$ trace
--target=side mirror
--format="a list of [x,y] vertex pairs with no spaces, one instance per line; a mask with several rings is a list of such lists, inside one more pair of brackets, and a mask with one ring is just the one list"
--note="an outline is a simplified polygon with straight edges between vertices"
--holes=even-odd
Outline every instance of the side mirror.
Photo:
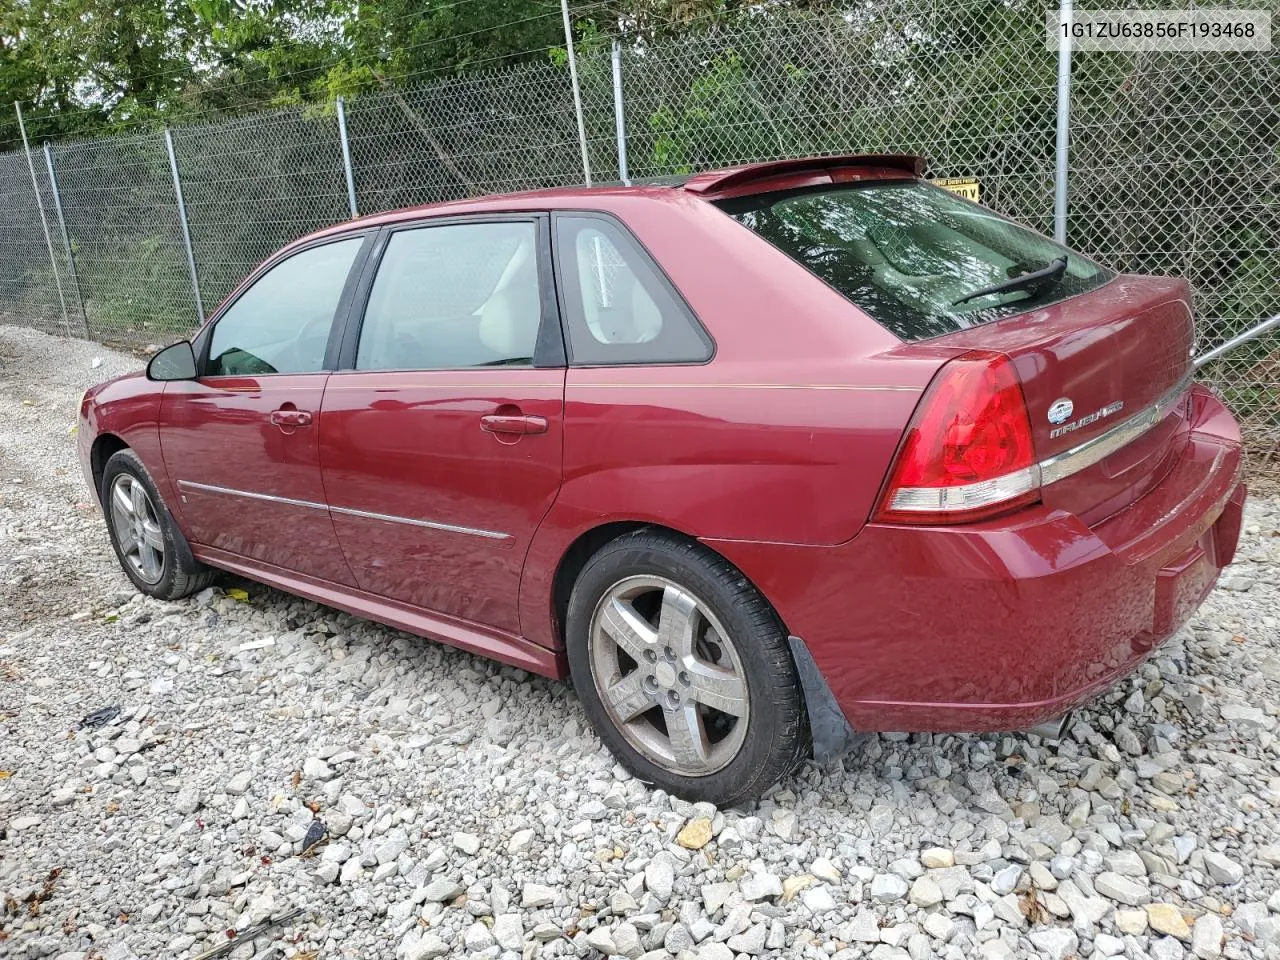
[[162,349],[151,358],[146,369],[146,376],[152,381],[179,381],[196,379],[197,373],[195,356],[191,343],[187,341],[181,341]]

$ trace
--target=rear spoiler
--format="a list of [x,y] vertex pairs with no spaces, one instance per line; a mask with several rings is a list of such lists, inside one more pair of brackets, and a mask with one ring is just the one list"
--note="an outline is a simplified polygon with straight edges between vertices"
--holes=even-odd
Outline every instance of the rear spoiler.
[[[786,178],[802,178],[806,175],[825,176],[835,181],[834,171],[860,168],[868,174],[923,176],[927,166],[923,157],[902,154],[859,154],[789,159],[752,164],[694,175],[683,184],[683,189],[708,199],[755,191],[749,188],[770,180]],[[855,175],[852,179],[861,179]]]

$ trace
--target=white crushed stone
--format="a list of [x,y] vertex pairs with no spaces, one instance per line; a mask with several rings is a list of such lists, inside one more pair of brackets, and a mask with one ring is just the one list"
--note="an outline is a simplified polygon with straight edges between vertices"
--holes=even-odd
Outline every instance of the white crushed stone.
[[[688,804],[632,781],[588,730],[570,689],[249,583],[247,604],[226,596],[229,579],[196,598],[168,605],[138,597],[119,570],[80,474],[69,429],[83,388],[142,363],[96,345],[0,325],[0,771],[0,955],[24,958],[192,957],[260,919],[299,906],[304,916],[235,949],[231,957],[397,958],[591,956],[594,949],[634,958],[850,958],[1280,957],[1280,720],[1280,500],[1251,499],[1238,559],[1194,621],[1136,673],[1080,712],[1062,743],[1021,736],[868,735],[824,771],[809,765],[763,800],[738,810]],[[696,851],[678,845],[675,834],[694,817],[709,818],[714,839]],[[104,728],[80,731],[79,719],[110,704],[122,709]],[[298,855],[317,817],[329,835],[310,856]],[[1189,941],[1151,928],[1148,913],[1185,938],[1176,911],[1190,927]]]

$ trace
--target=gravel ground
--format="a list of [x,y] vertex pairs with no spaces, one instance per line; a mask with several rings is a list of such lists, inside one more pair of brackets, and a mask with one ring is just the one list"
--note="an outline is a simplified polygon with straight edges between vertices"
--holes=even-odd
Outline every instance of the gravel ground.
[[[617,954],[630,958],[849,957],[1280,957],[1280,650],[1280,499],[1251,501],[1240,556],[1193,623],[1139,672],[1081,713],[1061,743],[1024,736],[870,736],[825,770],[809,765],[761,802],[739,810],[687,804],[631,780],[589,731],[569,688],[230,578],[191,600],[166,604],[138,597],[118,569],[76,463],[70,425],[82,388],[139,363],[91,344],[0,325],[0,957],[190,957],[296,907],[301,915],[235,947],[231,957],[520,957]],[[116,704],[121,712],[99,729],[81,728],[85,715]],[[318,819],[328,838],[308,855],[302,848]]]

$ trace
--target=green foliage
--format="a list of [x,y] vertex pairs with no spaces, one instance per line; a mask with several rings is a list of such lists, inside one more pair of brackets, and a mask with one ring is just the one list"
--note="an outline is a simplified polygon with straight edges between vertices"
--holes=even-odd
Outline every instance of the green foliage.
[[[331,121],[333,100],[435,80],[433,88],[381,98],[379,108],[356,112],[355,157],[362,209],[475,193],[489,184],[572,182],[578,166],[573,152],[511,149],[530,121],[548,143],[573,144],[574,118],[546,108],[538,90],[559,89],[568,59],[556,0],[0,0],[0,105],[23,101],[33,141],[83,138],[194,119],[242,116],[269,106],[292,106],[300,122]],[[607,171],[613,159],[608,45],[622,38],[632,177],[678,174],[751,160],[829,152],[910,152],[925,155],[937,176],[979,176],[985,203],[1044,230],[1051,224],[1057,60],[1044,46],[1044,4],[1033,0],[969,0],[944,6],[924,0],[607,0],[577,3],[574,28],[594,168]],[[1280,261],[1274,256],[1280,177],[1280,59],[1273,54],[1083,54],[1074,58],[1069,242],[1121,270],[1185,275],[1196,289],[1206,343],[1221,340],[1280,308]],[[345,199],[329,185],[335,165],[300,131],[261,148],[243,125],[192,137],[183,161],[202,274],[218,293],[291,231],[342,217]],[[188,318],[169,318],[155,305],[186,301],[186,276],[171,244],[146,239],[154,224],[121,222],[119,247],[86,252],[91,319],[144,329]],[[151,144],[152,184],[139,186],[133,202],[144,208],[164,187],[169,173]],[[1275,397],[1253,375],[1229,388],[1244,409]],[[114,179],[99,194],[81,189],[80,208],[108,211],[123,204]],[[0,106],[0,149],[12,149],[18,135],[12,111]],[[224,199],[219,179],[227,162],[236,164],[238,197]],[[473,79],[476,69],[526,64],[519,76]],[[1275,367],[1277,339],[1240,356]],[[124,280],[105,265],[144,263]],[[200,217],[215,209],[217,229],[202,233]],[[437,83],[466,71],[473,77],[442,90]],[[229,259],[217,244],[243,251]]]
[[[263,106],[324,102],[339,94],[351,96],[412,74],[449,74],[468,69],[546,58],[548,47],[564,42],[558,8],[533,0],[380,0],[376,4],[351,0],[0,0],[0,105],[22,101],[34,140],[79,137],[209,116],[237,114]],[[14,143],[19,133],[11,110],[0,112],[0,142]]]
[[84,279],[93,295],[86,299],[85,310],[91,329],[104,337],[152,341],[191,330],[193,312],[176,312],[172,306],[192,302],[189,279],[166,242],[154,235],[136,241],[123,248],[118,255],[131,265],[127,272],[101,270]]

